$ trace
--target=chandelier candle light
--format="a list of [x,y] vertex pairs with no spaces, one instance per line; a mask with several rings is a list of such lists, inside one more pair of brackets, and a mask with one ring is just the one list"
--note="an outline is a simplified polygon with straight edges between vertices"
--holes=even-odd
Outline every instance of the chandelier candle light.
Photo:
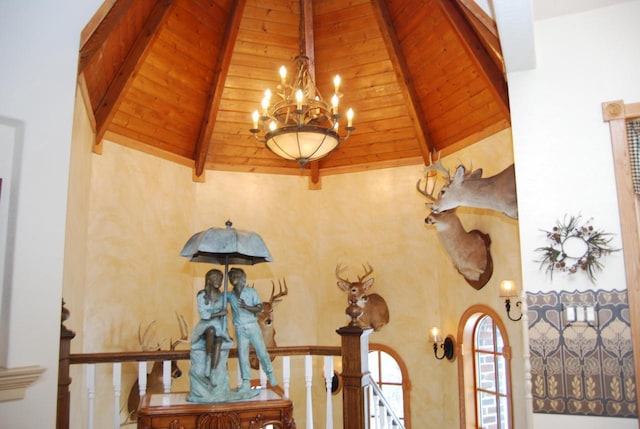
[[272,101],[272,91],[267,89],[261,104],[262,110],[253,112],[253,125],[250,130],[258,141],[265,144],[268,149],[278,156],[288,160],[296,160],[302,169],[308,162],[322,158],[338,147],[340,143],[346,140],[355,129],[353,125],[353,111],[350,107],[346,114],[347,122],[344,136],[339,135],[339,103],[342,96],[340,92],[341,79],[338,75],[333,80],[334,92],[330,104],[323,99],[315,85],[313,73],[309,66],[310,60],[304,52],[305,41],[304,20],[305,8],[300,0],[299,55],[295,57],[296,72],[291,82],[287,82],[287,70],[283,65],[280,69],[280,82],[277,87],[278,101]]
[[285,159],[297,161],[302,168],[308,162],[322,158],[337,148],[339,144],[349,138],[353,129],[353,110],[348,108],[347,117],[346,135],[339,136],[339,101],[343,94],[339,92],[341,81],[337,74],[334,79],[334,91],[330,105],[322,99],[309,72],[309,58],[300,54],[296,59],[297,72],[292,83],[287,83],[287,70],[283,65],[280,69],[281,82],[277,87],[280,100],[272,104],[272,94],[270,89],[266,89],[262,104],[262,114],[257,110],[253,112],[253,126],[250,130],[256,138],[275,154]]

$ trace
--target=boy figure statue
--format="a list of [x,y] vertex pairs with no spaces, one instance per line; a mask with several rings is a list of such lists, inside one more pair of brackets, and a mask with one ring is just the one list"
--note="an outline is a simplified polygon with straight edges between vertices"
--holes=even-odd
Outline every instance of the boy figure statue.
[[249,358],[250,344],[254,347],[256,354],[271,386],[275,386],[278,384],[273,372],[273,367],[258,324],[256,314],[262,311],[262,302],[254,288],[246,286],[246,275],[243,269],[233,267],[228,274],[229,281],[233,287],[232,291],[227,293],[229,303],[231,307],[236,337],[240,370],[242,382],[238,392],[247,392],[250,388],[251,371]]

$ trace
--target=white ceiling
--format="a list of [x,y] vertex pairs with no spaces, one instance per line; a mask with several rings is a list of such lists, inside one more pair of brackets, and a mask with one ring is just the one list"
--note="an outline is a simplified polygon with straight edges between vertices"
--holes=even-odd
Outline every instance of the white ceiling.
[[531,0],[533,7],[533,15],[535,20],[544,19],[562,15],[577,13],[621,3],[627,2],[632,0]]
[[507,72],[516,72],[535,68],[535,49],[533,31],[533,21],[550,18],[563,15],[579,13],[599,8],[636,0],[476,0],[476,3],[493,16],[496,21],[500,34],[503,55]]

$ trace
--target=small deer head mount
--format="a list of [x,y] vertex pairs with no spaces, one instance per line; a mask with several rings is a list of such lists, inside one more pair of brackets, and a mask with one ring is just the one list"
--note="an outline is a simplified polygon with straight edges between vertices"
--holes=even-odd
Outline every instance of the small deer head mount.
[[[155,320],[148,324],[143,330],[142,323],[139,324],[138,335],[138,341],[140,346],[143,351],[158,351],[162,350],[162,344],[168,341],[169,345],[169,350],[174,350],[180,343],[188,343],[189,334],[188,325],[184,317],[176,312],[176,316],[180,332],[180,337],[175,341],[170,338],[166,338],[161,342],[156,342],[154,331],[156,322]],[[163,372],[163,363],[160,361],[154,361],[151,372],[147,374],[147,378],[144,384],[147,393],[161,393],[164,391]],[[129,392],[127,403],[128,415],[127,420],[128,422],[137,420],[137,410],[140,400],[140,384],[137,378]],[[177,363],[174,359],[171,363],[171,379],[181,377],[182,372]]]
[[[258,324],[260,328],[266,347],[278,347],[275,338],[276,331],[273,324],[274,318],[274,308],[278,302],[282,301],[282,298],[288,294],[288,288],[286,283],[286,279],[282,278],[282,283],[279,279],[279,292],[275,294],[275,284],[272,280],[272,289],[270,297],[268,301],[263,301],[262,310],[256,314]],[[250,356],[250,364],[253,369],[259,369],[259,362],[257,357]],[[270,357],[271,361],[274,361],[275,355]]]
[[369,265],[363,266],[364,274],[358,277],[357,281],[352,282],[345,278],[341,278],[340,273],[345,269],[338,264],[335,270],[335,274],[338,280],[337,284],[340,289],[347,293],[348,305],[345,313],[351,318],[349,326],[370,327],[376,331],[380,329],[389,322],[389,311],[385,300],[379,294],[367,294],[366,292],[370,289],[374,282],[374,278],[366,278],[373,273],[373,268]]

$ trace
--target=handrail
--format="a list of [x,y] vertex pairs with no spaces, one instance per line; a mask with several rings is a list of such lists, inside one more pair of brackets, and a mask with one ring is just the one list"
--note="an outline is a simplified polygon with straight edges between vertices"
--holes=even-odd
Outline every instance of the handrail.
[[[151,361],[184,360],[190,359],[190,350],[177,350],[173,351],[168,350],[162,351],[118,352],[82,353],[70,353],[69,358],[69,364],[105,363],[128,362]],[[271,357],[272,356],[317,355],[322,356],[341,356],[343,350],[338,346],[280,346],[278,347],[271,347],[267,349]],[[230,349],[229,357],[237,357],[237,348]],[[250,354],[255,356],[255,352],[251,350]]]
[[371,375],[368,375],[369,379],[369,384],[373,389],[377,397],[378,401],[382,403],[387,413],[392,419],[395,425],[397,425],[401,429],[405,429],[401,421],[394,412],[390,405],[386,399],[382,391],[375,381]]
[[[287,346],[268,348],[269,354],[273,356],[282,356],[284,360],[293,355],[306,356],[315,355],[328,357],[333,356],[342,357],[342,368],[343,426],[352,429],[363,429],[368,426],[363,411],[366,400],[366,383],[361,362],[365,363],[368,337],[372,329],[364,329],[354,322],[335,330],[341,338],[341,346]],[[190,350],[146,352],[112,352],[90,353],[70,353],[70,342],[73,336],[64,335],[66,328],[61,324],[58,390],[58,410],[56,420],[56,429],[68,429],[70,417],[70,377],[68,380],[63,376],[68,373],[71,364],[84,364],[111,363],[117,366],[119,374],[121,362],[170,361],[190,359]],[[237,348],[230,349],[229,356],[237,358]]]

